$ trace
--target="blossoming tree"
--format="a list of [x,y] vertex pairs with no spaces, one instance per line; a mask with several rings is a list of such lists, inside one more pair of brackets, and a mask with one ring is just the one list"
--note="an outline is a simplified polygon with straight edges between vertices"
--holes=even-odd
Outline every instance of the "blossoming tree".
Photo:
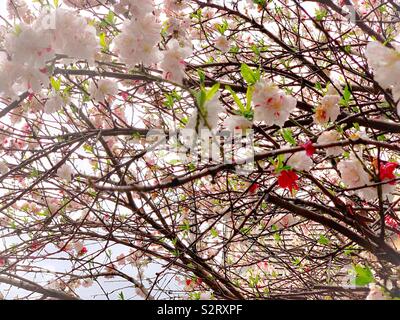
[[0,292],[1,298],[62,299],[96,298],[125,299],[393,299],[400,296],[400,214],[398,180],[400,117],[400,38],[396,38],[400,24],[400,7],[395,0],[273,0],[236,1],[176,0],[7,0],[7,12],[0,16]]

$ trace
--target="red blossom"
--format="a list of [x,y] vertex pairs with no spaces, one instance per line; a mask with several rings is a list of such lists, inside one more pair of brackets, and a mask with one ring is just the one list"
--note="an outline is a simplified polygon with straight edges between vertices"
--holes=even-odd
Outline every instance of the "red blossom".
[[278,178],[278,183],[280,187],[289,189],[291,193],[292,191],[293,193],[293,189],[295,190],[299,190],[299,188],[296,182],[298,179],[298,177],[296,173],[292,170],[282,170]]
[[249,193],[253,194],[259,189],[260,185],[257,183],[253,183],[249,188]]
[[[394,162],[388,162],[384,163],[381,163],[380,166],[380,180],[383,181],[386,179],[390,180],[395,178],[394,171],[397,168],[398,164]],[[389,183],[391,184],[395,184],[395,181],[393,181]]]
[[0,267],[1,267],[5,266],[6,262],[5,258],[1,258],[0,256]]
[[192,281],[191,279],[186,279],[186,285],[189,286],[191,285]]
[[123,100],[127,101],[129,97],[129,94],[126,92],[120,92],[119,94],[123,99]]
[[86,254],[88,251],[86,247],[84,247],[79,251],[78,255],[80,256]]
[[395,220],[390,216],[386,216],[385,219],[385,224],[394,229],[397,229],[398,228],[398,224],[396,220]]
[[35,251],[41,248],[41,243],[38,241],[33,241],[30,246],[30,250],[33,251]]
[[305,150],[307,155],[307,156],[311,157],[315,152],[316,150],[314,146],[313,145],[312,141],[309,141],[301,145]]

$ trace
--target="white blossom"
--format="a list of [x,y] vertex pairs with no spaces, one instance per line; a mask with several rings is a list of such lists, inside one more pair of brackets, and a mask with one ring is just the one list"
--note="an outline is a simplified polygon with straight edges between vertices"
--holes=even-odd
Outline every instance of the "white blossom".
[[313,165],[313,162],[311,158],[307,155],[305,150],[303,151],[296,152],[289,156],[289,158],[287,162],[287,164],[296,170],[301,171],[309,171]]
[[96,84],[94,81],[90,82],[88,90],[91,97],[93,99],[98,102],[104,102],[106,98],[107,95],[114,96],[118,94],[118,85],[114,81],[107,79],[100,79]]
[[[95,57],[99,49],[99,41],[96,35],[96,29],[87,22],[86,18],[78,15],[72,11],[59,8],[47,15],[42,16],[38,23],[44,30],[43,31],[47,30],[53,38],[52,47],[56,54],[65,55],[69,58],[87,60],[90,64],[94,64]],[[46,21],[50,21],[47,24]]]
[[63,164],[57,171],[57,175],[61,178],[67,181],[67,182],[71,182],[73,173],[73,169],[70,165],[66,164]]
[[164,77],[167,79],[177,83],[182,84],[185,73],[185,62],[184,60],[192,54],[192,49],[188,47],[181,47],[178,41],[173,38],[168,44],[168,49],[164,53],[163,61],[160,66],[164,73]]
[[45,113],[50,114],[54,113],[60,110],[66,105],[66,101],[65,100],[61,95],[54,92],[53,92],[46,102],[44,110]]
[[293,97],[287,95],[276,86],[267,80],[258,81],[255,86],[253,95],[254,115],[254,121],[264,121],[268,125],[273,125],[275,124],[281,127],[288,119],[291,112],[296,108],[297,100]]
[[154,9],[154,2],[151,0],[145,0],[147,1],[139,0],[120,0],[115,4],[114,5],[114,10],[119,14],[124,14],[128,12],[130,12],[134,18],[138,18],[140,19],[141,17],[151,13]]
[[231,46],[231,42],[228,40],[226,36],[220,35],[215,41],[215,47],[224,53],[225,53],[229,51]]
[[375,79],[383,88],[387,89],[394,85],[400,85],[400,53],[396,50],[386,47],[379,42],[369,42],[366,49],[366,56],[368,63],[374,71],[374,75]]
[[[340,172],[342,180],[345,185],[350,188],[361,188],[354,191],[360,197],[365,200],[373,200],[377,199],[378,195],[376,187],[363,187],[365,186],[373,183],[373,182],[369,174],[366,172],[361,162],[352,154],[349,160],[343,160],[339,163],[337,167]],[[382,193],[383,197],[387,197],[392,191],[392,185],[387,184],[382,186]]]
[[4,175],[8,173],[9,169],[7,163],[5,161],[1,161],[0,164],[0,175]]
[[374,283],[371,283],[369,286],[370,291],[369,292],[365,300],[387,300],[387,297],[384,295],[382,287],[379,286]]
[[238,130],[244,130],[248,129],[252,127],[252,122],[248,120],[244,117],[240,115],[230,115],[224,122],[224,126],[225,126],[227,130],[231,131]]
[[[333,130],[329,131],[326,131],[321,134],[317,141],[320,144],[325,144],[332,143],[336,142],[340,140],[340,135],[337,131]],[[337,156],[341,155],[343,151],[342,147],[338,146],[334,147],[330,147],[325,149],[326,155],[329,156]]]
[[122,31],[115,39],[113,44],[115,51],[118,55],[121,61],[131,67],[133,67],[137,64],[141,63],[145,65],[150,65],[158,62],[160,58],[159,51],[157,47],[158,42],[161,40],[160,31],[161,27],[153,15],[147,15],[138,19],[125,21],[122,27]]
[[319,106],[316,108],[315,112],[314,119],[317,124],[324,124],[328,122],[329,121],[335,121],[340,113],[340,109],[339,105],[340,97],[339,95],[334,95],[328,94],[323,97],[321,101]]

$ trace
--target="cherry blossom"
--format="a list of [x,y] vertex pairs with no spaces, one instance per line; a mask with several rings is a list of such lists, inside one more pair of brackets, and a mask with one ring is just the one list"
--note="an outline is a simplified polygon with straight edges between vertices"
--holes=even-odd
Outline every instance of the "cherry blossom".
[[0,164],[0,175],[4,175],[8,173],[9,169],[7,163],[5,161],[1,161]]
[[311,140],[309,140],[309,141],[301,145],[305,150],[307,155],[307,156],[312,157],[312,156],[315,152],[316,151]]
[[45,104],[44,112],[49,114],[54,113],[62,109],[66,104],[65,98],[60,95],[60,94],[53,92],[48,99]]
[[323,97],[318,107],[316,107],[315,112],[314,119],[317,124],[325,124],[329,121],[335,121],[340,113],[340,109],[339,105],[340,97],[339,95],[334,95],[328,94]]
[[375,41],[373,42],[369,42],[366,48],[366,52],[365,54],[369,65],[374,71],[374,75],[375,79],[379,84],[385,88],[389,88],[392,86],[399,86],[400,84],[399,75],[400,77],[400,53],[396,50],[387,47],[379,42]]
[[[320,144],[325,144],[332,143],[336,142],[340,140],[340,135],[337,131],[331,130],[329,131],[324,131],[318,138],[317,142]],[[331,147],[324,149],[326,153],[327,156],[337,156],[341,155],[343,151],[343,147]]]
[[267,80],[261,80],[256,83],[253,96],[254,114],[254,121],[262,121],[269,125],[275,124],[281,127],[288,119],[291,112],[295,109],[297,102],[295,98],[284,94],[279,88]]
[[287,164],[296,170],[301,171],[309,171],[313,165],[313,162],[309,156],[306,151],[301,151],[295,153],[291,155],[287,161]]
[[248,120],[244,117],[239,115],[231,115],[226,119],[224,120],[224,124],[227,130],[231,131],[238,130],[244,130],[248,129],[252,127],[252,122]]
[[164,77],[168,80],[172,81],[179,84],[183,84],[183,79],[185,76],[185,59],[190,56],[192,52],[192,48],[186,47],[181,47],[180,43],[177,40],[173,39],[168,43],[168,47],[164,54],[163,60],[160,65],[161,68],[164,72]]
[[122,31],[114,40],[113,47],[122,62],[125,63],[131,67],[133,67],[137,64],[141,63],[148,66],[157,62],[160,60],[160,55],[156,46],[161,39],[160,33],[161,27],[157,21],[155,16],[148,14],[137,18],[137,19],[125,21],[122,27]]
[[225,53],[229,51],[231,46],[231,44],[227,37],[221,35],[215,40],[215,44],[216,48],[218,48],[221,52]]
[[93,99],[98,102],[104,102],[106,98],[106,96],[116,96],[118,93],[118,85],[114,81],[107,79],[100,79],[97,83],[93,82],[94,81],[90,82],[88,90],[91,97]]
[[147,1],[135,0],[118,0],[114,7],[117,13],[122,14],[129,12],[136,18],[139,18],[146,15],[151,13],[154,9],[154,2],[151,0]]
[[63,164],[57,171],[57,175],[61,178],[67,181],[67,182],[71,182],[73,173],[74,172],[72,167],[68,164]]

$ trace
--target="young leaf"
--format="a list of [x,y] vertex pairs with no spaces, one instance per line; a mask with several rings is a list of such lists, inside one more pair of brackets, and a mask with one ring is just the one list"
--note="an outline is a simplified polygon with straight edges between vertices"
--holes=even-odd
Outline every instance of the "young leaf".
[[241,66],[241,74],[243,78],[249,85],[253,85],[254,84],[259,80],[260,76],[260,72],[257,70],[258,71],[253,71],[248,65],[243,63]]
[[212,99],[214,96],[218,91],[220,87],[220,83],[215,83],[217,84],[214,84],[212,88],[206,93],[206,99],[207,101]]
[[251,106],[252,98],[254,90],[254,86],[248,86],[246,93],[246,112],[249,112],[251,110]]
[[235,92],[234,92],[230,86],[226,85],[225,87],[231,94],[236,104],[238,105],[239,109],[242,113],[246,111],[246,109],[242,102]]
[[292,131],[289,129],[282,129],[281,132],[282,136],[284,139],[286,141],[292,145],[296,145],[296,142],[292,135]]
[[52,77],[51,76],[50,81],[51,85],[56,92],[60,91],[61,81],[60,79],[57,80]]
[[364,267],[360,265],[355,265],[354,268],[356,275],[354,282],[355,285],[360,286],[364,286],[369,284],[370,283],[374,282],[374,277],[372,272],[370,268],[367,266]]

